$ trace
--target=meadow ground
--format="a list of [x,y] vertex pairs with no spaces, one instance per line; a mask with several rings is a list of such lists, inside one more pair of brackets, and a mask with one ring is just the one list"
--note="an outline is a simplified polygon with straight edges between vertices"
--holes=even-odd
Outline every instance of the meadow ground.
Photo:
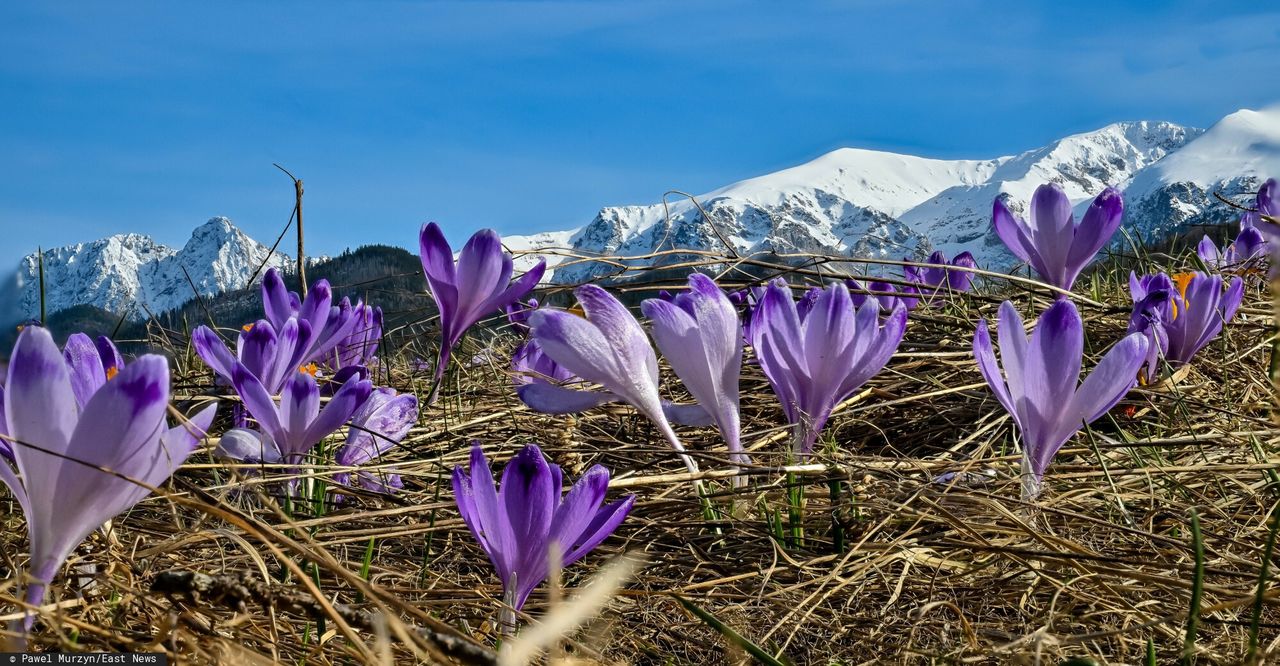
[[[1075,657],[1110,663],[1175,663],[1189,642],[1198,663],[1238,663],[1277,651],[1280,624],[1268,568],[1280,494],[1274,393],[1269,375],[1274,305],[1262,276],[1252,275],[1239,316],[1188,367],[1154,385],[1143,386],[1061,450],[1037,504],[1020,502],[1016,440],[1010,419],[989,392],[971,356],[974,322],[1010,297],[1030,321],[1054,296],[1027,283],[986,276],[974,292],[913,312],[905,339],[889,366],[835,413],[812,460],[787,460],[787,431],[776,399],[758,368],[747,364],[742,380],[744,440],[754,459],[746,488],[732,488],[724,446],[714,429],[680,428],[680,436],[701,462],[718,516],[708,519],[681,464],[650,424],[629,407],[610,406],[570,418],[536,414],[517,401],[505,366],[516,336],[498,329],[468,338],[444,390],[403,444],[382,462],[402,474],[406,489],[392,498],[361,493],[334,504],[328,465],[308,468],[311,499],[282,503],[259,478],[234,471],[203,449],[174,478],[164,496],[150,499],[91,537],[62,572],[32,643],[41,650],[164,650],[173,663],[493,663],[501,590],[489,564],[454,508],[448,476],[476,440],[499,462],[535,442],[573,478],[595,462],[613,470],[611,498],[629,491],[639,498],[628,520],[602,547],[563,573],[568,596],[625,552],[642,562],[598,615],[563,644],[561,658],[589,663],[674,664],[746,663],[750,658],[714,625],[721,623],[784,662],[799,664],[936,663],[1056,663]],[[1192,252],[1114,261],[1076,283],[1087,332],[1087,368],[1122,335],[1129,317],[1128,268],[1191,269]],[[430,375],[409,362],[431,354],[431,323],[424,320],[399,333],[404,345],[386,350],[383,382],[424,395]],[[0,604],[10,610],[27,549],[20,513],[11,505],[3,517]],[[191,349],[178,344],[175,389],[184,410],[219,393]],[[831,277],[825,257],[784,269],[793,281]],[[550,609],[545,586],[524,609],[533,618],[566,613],[563,602]],[[684,398],[673,374],[664,370],[667,395]]]

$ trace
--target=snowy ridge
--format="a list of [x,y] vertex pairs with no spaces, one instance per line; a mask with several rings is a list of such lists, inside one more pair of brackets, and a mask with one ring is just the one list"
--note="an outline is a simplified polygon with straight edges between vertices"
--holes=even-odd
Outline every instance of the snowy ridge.
[[[852,148],[839,149],[799,166],[732,184],[697,197],[706,216],[687,198],[669,197],[667,211],[662,204],[602,208],[593,220],[577,229],[504,237],[504,244],[517,255],[516,270],[525,271],[537,261],[537,250],[556,249],[579,256],[632,256],[673,249],[724,250],[721,235],[741,254],[811,252],[873,258],[921,257],[938,248],[952,256],[968,249],[985,268],[1007,269],[1014,261],[990,229],[991,204],[997,196],[1009,196],[1012,208],[1021,209],[1039,184],[1049,181],[1060,183],[1081,214],[1095,195],[1109,185],[1125,191],[1125,225],[1131,237],[1152,241],[1194,225],[1232,222],[1239,213],[1214,198],[1215,191],[1245,203],[1266,177],[1280,177],[1280,107],[1259,111],[1242,110],[1226,117],[1206,131],[1163,122],[1126,122],[1067,137],[1018,155],[981,160],[941,160]],[[205,296],[245,287],[257,266],[271,254],[267,265],[286,268],[293,260],[249,238],[226,218],[216,217],[197,228],[182,249],[168,248],[143,235],[125,234],[44,251],[48,313],[86,303],[135,319],[178,307],[198,293]],[[37,257],[27,256],[14,274],[0,284],[0,322],[38,316]],[[574,283],[617,272],[616,266],[547,254],[548,281]]]
[[[990,228],[991,202],[999,195],[1013,198],[1015,207],[1029,199],[1036,186],[1047,181],[1059,182],[1073,202],[1084,208],[1106,186],[1126,187],[1136,176],[1196,140],[1204,131],[1164,122],[1115,123],[1096,131],[1070,136],[1022,154],[982,160],[938,160],[862,149],[841,148],[800,166],[736,183],[697,197],[710,221],[688,200],[671,201],[669,218],[662,205],[607,207],[570,237],[575,252],[585,255],[640,255],[665,249],[723,249],[716,228],[741,253],[770,252],[814,252],[873,258],[922,257],[935,248],[951,254],[971,250],[983,265],[1001,270],[1014,262]],[[573,283],[616,272],[614,267],[587,262],[556,270],[554,282]]]
[[[43,251],[46,288],[46,312],[51,313],[77,305],[88,304],[137,320],[180,306],[194,297],[192,283],[201,296],[210,296],[226,291],[245,287],[256,268],[271,255],[266,265],[284,269],[292,265],[292,259],[282,253],[270,253],[269,248],[250,238],[224,217],[215,217],[195,229],[187,243],[180,250],[165,246],[144,235],[122,234],[91,242],[50,249]],[[16,272],[0,286],[0,315],[5,321],[39,317],[38,255],[32,254],[22,259]]]
[[1149,241],[1169,232],[1200,224],[1219,224],[1233,221],[1240,213],[1215,199],[1214,192],[1241,203],[1252,205],[1252,195],[1268,177],[1280,177],[1280,106],[1260,111],[1244,110],[1228,115],[1208,130],[1199,138],[1135,177],[1126,192],[1127,221]]

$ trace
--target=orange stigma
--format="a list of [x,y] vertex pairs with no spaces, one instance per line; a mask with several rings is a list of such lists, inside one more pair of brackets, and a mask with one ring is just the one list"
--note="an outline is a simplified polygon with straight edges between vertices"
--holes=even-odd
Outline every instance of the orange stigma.
[[585,310],[579,305],[575,305],[567,309],[567,313],[568,312],[577,316],[585,318],[586,316]]
[[1176,320],[1179,313],[1179,304],[1185,311],[1189,306],[1187,300],[1186,293],[1192,280],[1196,277],[1195,273],[1186,272],[1188,273],[1179,273],[1172,276],[1173,281],[1177,287],[1179,294],[1179,298],[1172,300],[1172,318]]
[[117,376],[119,370],[115,365],[110,367],[106,368],[105,373],[106,379],[110,380]]
[[307,374],[313,377],[316,377],[318,372],[318,366],[314,363],[310,363],[299,367],[299,372]]
[[247,332],[251,331],[254,327],[254,323],[247,323],[242,326],[242,331]]

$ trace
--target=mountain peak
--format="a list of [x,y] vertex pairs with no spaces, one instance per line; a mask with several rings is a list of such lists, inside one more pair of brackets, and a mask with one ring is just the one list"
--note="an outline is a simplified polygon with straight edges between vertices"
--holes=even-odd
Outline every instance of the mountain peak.
[[[94,241],[43,250],[46,290],[46,311],[51,313],[77,305],[88,304],[135,319],[147,318],[148,314],[177,308],[197,295],[207,296],[247,286],[249,279],[262,264],[284,268],[291,266],[291,258],[281,253],[273,253],[243,233],[227,217],[213,217],[196,228],[184,246],[179,250],[158,243],[151,237],[139,234],[118,234]],[[40,260],[34,252],[23,259],[14,275],[0,286],[0,314],[6,319],[23,319],[38,316],[40,300],[38,275]]]

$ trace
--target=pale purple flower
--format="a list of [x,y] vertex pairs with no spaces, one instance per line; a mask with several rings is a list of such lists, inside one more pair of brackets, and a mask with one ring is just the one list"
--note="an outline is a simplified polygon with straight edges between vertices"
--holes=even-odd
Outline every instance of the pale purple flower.
[[233,377],[237,365],[241,365],[258,379],[270,394],[279,394],[287,380],[305,366],[313,330],[307,321],[296,317],[289,317],[283,320],[279,328],[266,319],[243,327],[237,339],[236,352],[233,356],[216,332],[206,326],[197,327],[192,334],[192,343],[198,355],[224,381],[234,384]]
[[546,413],[574,413],[613,401],[626,401],[651,420],[676,451],[691,472],[698,472],[696,462],[686,454],[668,419],[691,425],[710,425],[712,416],[700,406],[664,403],[659,394],[659,376],[656,355],[643,329],[626,307],[606,291],[595,285],[584,285],[574,291],[585,313],[586,318],[558,309],[540,309],[530,317],[531,335],[545,354],[567,371],[586,381],[601,385],[604,390],[579,390],[534,381],[517,389],[520,399],[532,409]]
[[[972,282],[972,273],[965,269],[977,268],[976,260],[970,252],[963,252],[956,256],[954,260],[948,261],[946,255],[939,250],[931,254],[926,263],[936,265],[927,267],[904,265],[903,270],[906,281],[914,284],[905,289],[920,294],[919,298],[931,304],[941,303],[937,296],[949,292],[964,292],[969,290]],[[913,309],[916,303],[907,303],[908,309]],[[952,266],[956,269],[941,268],[941,266]]]
[[561,559],[561,566],[569,566],[589,553],[617,529],[634,505],[634,494],[603,506],[609,483],[609,471],[601,465],[592,466],[562,497],[562,472],[558,466],[547,462],[537,445],[529,445],[517,454],[504,468],[500,488],[496,488],[489,464],[479,444],[472,447],[469,468],[455,467],[452,480],[456,501],[463,520],[488,556],[503,585],[505,603],[511,610],[504,610],[502,625],[507,632],[514,627],[514,612],[522,609],[532,591],[546,579],[550,571],[550,553],[554,545]]
[[513,380],[517,387],[532,383],[551,383],[558,384],[581,383],[583,380],[561,366],[543,352],[536,339],[530,339],[520,345],[513,354],[511,365]]
[[[369,397],[352,417],[347,441],[335,454],[335,464],[345,467],[355,467],[377,460],[401,441],[418,419],[418,401],[414,394],[399,394],[391,388],[379,388],[371,393]],[[336,483],[344,485],[358,484],[368,490],[388,494],[403,487],[400,476],[392,471],[360,470],[353,474],[347,471],[335,474],[334,479]]]
[[76,333],[69,336],[63,350],[63,356],[69,370],[72,387],[78,404],[82,409],[92,395],[110,378],[123,368],[124,362],[117,348],[108,338],[100,337],[95,341],[83,333]]
[[920,292],[913,286],[904,286],[901,292],[892,284],[881,281],[870,281],[865,287],[856,279],[850,278],[845,280],[845,284],[850,293],[851,301],[855,307],[862,307],[869,298],[877,301],[883,313],[892,312],[900,302],[908,310],[915,309],[918,300],[915,296]]
[[[1186,364],[1204,347],[1220,334],[1224,324],[1232,319],[1242,302],[1244,285],[1242,278],[1234,277],[1223,292],[1224,281],[1221,276],[1196,272],[1179,274],[1171,278],[1163,274],[1139,277],[1131,272],[1130,289],[1134,304],[1128,331],[1142,333],[1157,345],[1161,356],[1174,368]],[[1153,380],[1157,373],[1153,350],[1147,366],[1147,380]]]
[[1280,241],[1280,224],[1266,220],[1261,216],[1268,216],[1272,218],[1280,218],[1280,186],[1275,178],[1271,178],[1264,182],[1256,197],[1256,210],[1245,213],[1241,220],[1241,227],[1257,227],[1274,241]]
[[1267,255],[1269,245],[1257,227],[1242,227],[1234,242],[1228,244],[1225,249],[1221,249],[1207,234],[1197,246],[1197,254],[1209,268],[1217,270],[1247,268],[1252,267]]
[[505,310],[508,306],[527,295],[540,281],[545,271],[545,261],[541,260],[515,282],[511,281],[513,270],[513,258],[503,250],[500,237],[493,230],[483,229],[475,233],[463,248],[455,262],[452,249],[437,224],[429,223],[422,227],[420,234],[420,256],[428,287],[439,312],[442,338],[429,403],[434,405],[440,384],[454,348],[468,329],[490,313]]
[[732,461],[739,464],[749,464],[749,457],[744,453],[741,442],[739,406],[739,382],[743,353],[743,329],[733,304],[709,276],[694,272],[688,278],[689,289],[676,295],[671,300],[649,299],[642,303],[642,311],[652,322],[654,339],[663,355],[699,405],[710,414],[726,443]]
[[1123,213],[1123,201],[1119,191],[1109,187],[1097,196],[1079,224],[1075,222],[1070,201],[1059,185],[1049,182],[1036,188],[1026,221],[1012,213],[1000,197],[995,200],[993,206],[993,225],[997,234],[1012,253],[1033,268],[1045,282],[1064,290],[1070,290],[1076,278],[1110,240],[1121,224]]
[[[230,440],[224,435],[219,446],[219,454],[229,458],[271,463],[280,462],[292,465],[300,464],[308,452],[324,438],[340,428],[368,398],[372,388],[369,381],[353,375],[321,409],[319,388],[314,377],[307,373],[296,372],[286,383],[278,405],[261,382],[243,364],[236,364],[232,373],[232,381],[246,408],[260,426],[261,432],[252,442],[239,434]],[[247,451],[240,445],[249,443],[253,449]]]
[[514,301],[503,309],[512,328],[517,332],[523,335],[528,333],[529,328],[527,322],[529,315],[539,307],[539,301],[535,298],[530,298],[522,302],[518,300]]
[[[47,586],[75,547],[100,525],[135,505],[174,473],[198,445],[214,417],[216,406],[209,406],[184,425],[168,428],[166,414],[169,403],[169,370],[166,358],[149,354],[120,369],[80,405],[72,381],[71,372],[47,329],[30,326],[19,335],[9,367],[4,403],[5,419],[17,474],[0,459],[0,478],[10,489],[25,514],[31,546],[30,572],[35,581],[26,591],[27,604],[41,604]],[[24,624],[29,628],[35,617],[28,615]]]
[[381,340],[383,329],[383,314],[380,307],[372,307],[359,303],[353,307],[348,298],[344,297],[338,306],[343,318],[351,318],[355,323],[348,335],[339,342],[335,350],[325,362],[334,370],[357,366],[367,367],[375,363],[377,350]]
[[312,285],[305,299],[300,299],[297,293],[287,291],[282,278],[274,268],[270,268],[263,277],[261,289],[265,315],[276,331],[283,331],[288,319],[299,319],[307,324],[310,334],[303,346],[301,363],[320,362],[332,366],[334,351],[352,332],[364,317],[364,311],[368,308],[362,303],[344,309],[338,305],[334,305],[332,290],[328,281],[322,279]]
[[1074,303],[1060,298],[1042,314],[1029,340],[1022,319],[1011,302],[1004,302],[999,311],[998,333],[1000,360],[998,364],[985,319],[979,321],[973,343],[974,353],[980,370],[996,397],[1017,424],[1022,440],[1022,495],[1025,500],[1035,499],[1041,492],[1045,472],[1056,453],[1075,433],[1107,412],[1136,384],[1138,369],[1147,357],[1149,341],[1140,333],[1129,334],[1110,349],[1081,385],[1079,381],[1082,366],[1084,335],[1083,323]]
[[823,290],[813,307],[802,316],[784,279],[772,281],[757,312],[752,331],[753,343],[760,365],[779,399],[788,422],[794,425],[793,453],[802,456],[808,455],[835,407],[882,370],[897,348],[905,331],[907,316],[906,308],[900,304],[881,322],[879,301],[868,299],[860,309],[854,307],[844,283],[834,283]]

